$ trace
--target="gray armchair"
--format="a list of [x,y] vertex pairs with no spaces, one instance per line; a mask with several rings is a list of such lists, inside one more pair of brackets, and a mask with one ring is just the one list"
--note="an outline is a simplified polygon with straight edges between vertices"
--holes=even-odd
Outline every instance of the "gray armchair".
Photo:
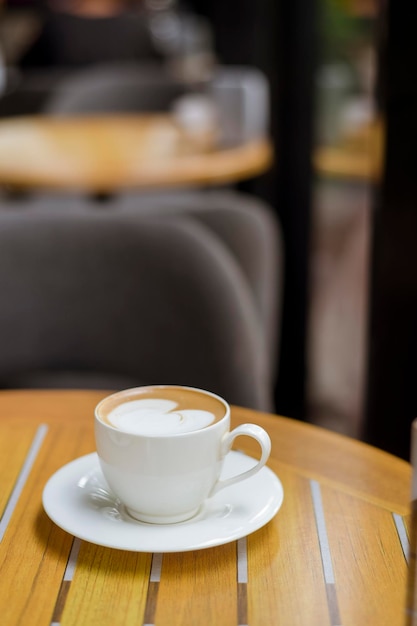
[[283,238],[279,218],[265,202],[251,195],[230,190],[176,191],[169,190],[136,194],[121,194],[102,203],[83,195],[70,195],[54,194],[24,197],[3,203],[0,208],[4,212],[32,212],[57,216],[76,213],[91,213],[104,216],[117,215],[136,217],[183,219],[196,223],[222,244],[237,265],[251,295],[259,320],[264,343],[264,349],[268,359],[271,381],[276,377],[279,351],[285,254]]
[[222,395],[232,403],[264,410],[272,409],[271,372],[260,318],[250,289],[238,262],[215,234],[198,222],[181,216],[161,219],[115,212],[68,211],[62,212],[1,210],[0,215],[0,292],[3,296],[0,311],[0,387],[88,387],[117,389],[134,385],[169,382],[206,388]]
[[168,75],[161,64],[149,63],[115,62],[108,64],[104,63],[81,69],[74,69],[56,83],[45,103],[43,108],[45,113],[55,115],[125,112],[166,111],[174,100],[185,93],[186,86]]

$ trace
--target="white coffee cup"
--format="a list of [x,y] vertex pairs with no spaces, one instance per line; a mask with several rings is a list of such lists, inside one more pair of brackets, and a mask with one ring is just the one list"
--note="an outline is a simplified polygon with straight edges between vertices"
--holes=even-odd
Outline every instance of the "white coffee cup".
[[[141,521],[152,523],[173,523],[183,521],[196,515],[205,500],[227,486],[246,479],[258,472],[265,465],[270,453],[271,441],[265,430],[254,424],[242,424],[230,432],[230,407],[224,399],[207,391],[181,386],[156,385],[125,390],[111,395],[101,401],[95,409],[95,432],[97,452],[103,474],[111,489],[124,505],[131,516]],[[250,436],[260,444],[261,458],[255,466],[226,480],[219,479],[224,459],[230,450],[233,442],[240,435]]]

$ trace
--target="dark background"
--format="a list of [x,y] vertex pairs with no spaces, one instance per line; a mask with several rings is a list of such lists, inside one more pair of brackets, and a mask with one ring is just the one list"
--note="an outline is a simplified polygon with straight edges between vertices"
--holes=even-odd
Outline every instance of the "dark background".
[[[413,10],[402,0],[380,0],[376,22],[377,80],[375,97],[380,114],[386,124],[385,157],[381,181],[374,189],[371,229],[370,289],[363,439],[404,458],[409,458],[411,421],[417,416],[417,85],[416,77],[417,41]],[[226,3],[216,0],[193,0],[192,7],[211,19],[216,37],[216,49],[222,62],[255,65],[262,69],[270,80],[272,103],[272,135],[276,153],[275,165],[269,174],[249,185],[254,192],[266,198],[277,211],[283,226],[286,249],[285,297],[280,365],[276,391],[276,408],[279,413],[306,420],[306,322],[308,318],[309,286],[309,245],[311,229],[312,183],[311,157],[314,133],[314,78],[320,45],[318,23],[320,4],[317,0],[293,0],[289,2],[230,0]]]
[[373,221],[372,279],[369,327],[369,360],[364,435],[367,441],[405,458],[409,456],[409,437],[411,421],[417,416],[417,158],[417,87],[415,76],[417,53],[417,42],[413,12],[407,9],[404,2],[396,0],[385,4],[381,14],[381,23],[379,37],[379,100],[381,112],[386,119],[386,159],[380,188],[375,190]]

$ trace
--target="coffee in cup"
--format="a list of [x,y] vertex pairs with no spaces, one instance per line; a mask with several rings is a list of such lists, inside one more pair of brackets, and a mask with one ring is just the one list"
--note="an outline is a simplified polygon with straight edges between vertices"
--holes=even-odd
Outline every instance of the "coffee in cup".
[[[242,424],[230,432],[230,407],[224,399],[207,391],[183,386],[155,385],[125,390],[108,396],[97,405],[95,412],[95,431],[97,451],[102,471],[108,484],[133,518],[150,523],[173,523],[183,521],[196,515],[205,500],[227,486],[250,477],[262,468],[269,457],[271,444],[267,432],[255,424]],[[250,469],[226,480],[219,480],[224,458],[230,450],[235,437],[245,435],[255,438],[261,447],[261,457],[258,463]]]
[[123,394],[123,402],[116,394],[110,398],[100,410],[100,420],[118,430],[134,434],[154,436],[171,435],[195,431],[215,423],[225,416],[227,408],[222,400],[212,395],[202,393],[201,391],[182,387],[175,387],[153,386]]

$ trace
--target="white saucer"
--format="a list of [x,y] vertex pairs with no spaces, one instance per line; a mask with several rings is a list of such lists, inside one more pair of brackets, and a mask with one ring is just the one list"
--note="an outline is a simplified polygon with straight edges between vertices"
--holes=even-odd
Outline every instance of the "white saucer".
[[[192,519],[181,523],[165,525],[146,524],[132,519],[125,511],[124,507],[109,489],[101,472],[96,452],[70,462],[55,473],[46,484],[43,494],[43,506],[50,519],[64,530],[81,539],[103,546],[119,549],[142,552],[179,552],[206,548],[231,542],[258,530],[273,518],[281,506],[283,499],[283,488],[277,476],[265,466],[253,477],[224,489],[206,501],[199,513]],[[253,467],[256,461],[242,453],[232,451],[226,458],[222,474],[224,478]]]

